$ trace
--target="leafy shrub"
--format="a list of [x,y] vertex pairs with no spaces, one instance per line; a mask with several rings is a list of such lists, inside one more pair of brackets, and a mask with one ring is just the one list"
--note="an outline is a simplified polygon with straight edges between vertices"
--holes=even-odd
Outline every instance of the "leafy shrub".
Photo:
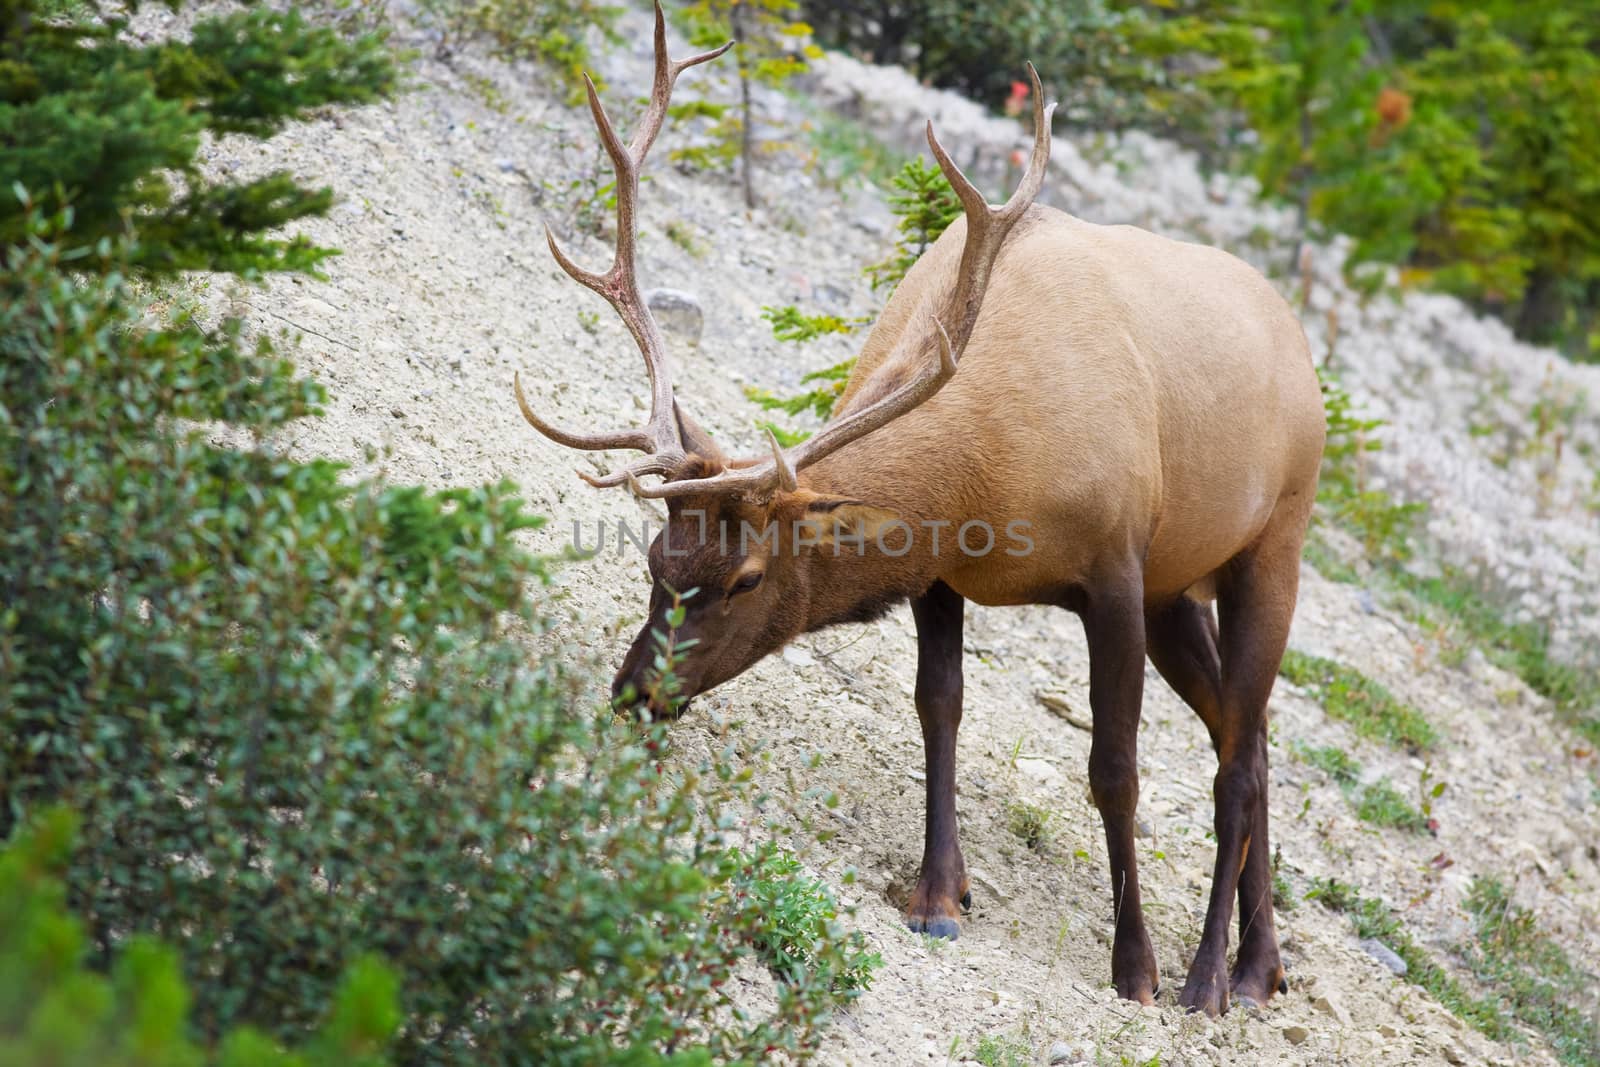
[[512,539],[531,523],[506,486],[438,492],[345,480],[338,465],[221,448],[185,425],[227,417],[262,434],[303,412],[314,390],[280,362],[194,328],[138,330],[125,291],[64,278],[58,251],[46,246],[13,256],[0,312],[4,422],[0,646],[4,824],[12,825],[44,804],[66,803],[83,815],[83,840],[66,872],[75,908],[85,915],[97,960],[106,963],[127,931],[151,932],[174,942],[196,987],[196,1024],[209,1036],[248,1022],[286,1041],[318,1022],[344,960],[375,952],[400,975],[406,1024],[396,1051],[407,1062],[595,1062],[618,1042],[663,1050],[699,1040],[720,1057],[814,1044],[816,1022],[851,991],[835,989],[835,975],[851,969],[843,933],[818,934],[813,969],[792,975],[769,1018],[720,1014],[732,968],[770,933],[767,915],[736,906],[727,891],[737,865],[713,823],[747,786],[730,763],[662,770],[663,729],[644,733],[574,707],[567,679],[512,638],[541,626],[521,590],[544,572]]
[[[95,969],[134,967],[160,987],[169,1019],[176,986],[142,936],[170,943],[193,993],[193,1036],[209,1045],[242,1026],[302,1047],[338,1000],[345,961],[381,957],[397,980],[402,1024],[393,1051],[401,1063],[706,1063],[813,1049],[823,1017],[857,991],[837,978],[860,967],[858,942],[830,922],[761,1012],[731,1003],[733,970],[775,935],[764,914],[739,904],[733,891],[742,861],[727,836],[752,785],[723,751],[700,763],[667,760],[668,735],[577,704],[574,681],[536,648],[547,625],[529,594],[547,571],[516,539],[535,524],[507,484],[440,491],[355,479],[337,463],[286,456],[281,433],[316,412],[324,394],[263,341],[247,344],[239,324],[164,318],[137,298],[128,275],[159,286],[181,268],[208,266],[248,274],[312,266],[329,252],[267,230],[326,201],[289,184],[276,212],[254,208],[255,185],[205,185],[192,157],[201,140],[170,121],[180,114],[217,133],[237,115],[199,92],[227,77],[163,80],[164,56],[182,72],[284,70],[271,56],[315,46],[274,119],[242,130],[263,135],[320,102],[351,98],[349,60],[381,86],[393,75],[373,42],[351,44],[282,22],[198,23],[190,46],[132,45],[108,74],[68,20],[26,20],[6,76],[42,71],[30,120],[61,156],[28,160],[45,196],[18,187],[1,209],[0,286],[0,837],[60,804],[77,813],[82,831],[60,874]],[[70,131],[106,101],[82,87],[142,70],[125,88],[146,94],[120,134],[147,172],[77,170]],[[167,166],[183,173],[189,213],[145,196]],[[31,142],[0,139],[10,161]]]
[[[110,978],[85,969],[87,941],[81,924],[66,911],[60,873],[70,854],[76,821],[63,809],[52,809],[16,833],[0,852],[0,1062],[11,1064],[51,1064],[60,1067],[184,1067],[211,1061],[186,1032],[191,997],[181,977],[177,954],[154,938],[134,937],[120,947]],[[286,1052],[257,1030],[234,1029],[219,1040],[215,1062],[238,1067],[378,1067],[399,1022],[395,976],[380,963],[367,958],[348,969],[331,1000],[328,1019],[298,1053]]]
[[1130,61],[1118,27],[1139,14],[1118,10],[1128,5],[1102,0],[1076,0],[1071,4],[1042,0],[850,0],[803,0],[803,9],[824,43],[870,55],[876,62],[905,64],[931,84],[958,89],[995,107],[1004,101],[1025,61],[1033,62],[1047,83],[1067,94],[1061,118],[1102,129],[1125,125],[1136,116],[1150,116],[1139,94],[1128,92],[1122,70]]
[[757,913],[753,924],[759,931],[751,940],[759,956],[781,979],[791,983],[822,980],[820,969],[830,969],[833,989],[854,992],[869,989],[873,970],[882,962],[879,956],[862,948],[858,939],[849,942],[850,947],[843,955],[834,947],[842,937],[837,929],[839,906],[827,884],[804,874],[796,855],[769,843],[752,852],[730,850],[729,857],[738,867],[730,887],[737,907]]

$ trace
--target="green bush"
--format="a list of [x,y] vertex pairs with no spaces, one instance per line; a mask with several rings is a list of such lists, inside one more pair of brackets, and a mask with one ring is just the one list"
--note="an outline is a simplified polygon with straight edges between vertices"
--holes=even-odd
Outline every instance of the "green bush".
[[361,960],[346,972],[331,1000],[328,1019],[297,1054],[286,1051],[258,1031],[244,1027],[221,1037],[212,1056],[195,1044],[187,1030],[191,996],[182,979],[177,954],[154,938],[134,937],[120,947],[110,978],[86,969],[87,940],[81,924],[67,912],[60,874],[70,854],[76,821],[64,809],[53,809],[19,832],[0,851],[0,1064],[51,1064],[55,1067],[176,1067],[213,1062],[229,1067],[379,1067],[400,1019],[394,974],[374,959]]
[[[253,209],[256,185],[206,185],[192,159],[202,132],[237,128],[260,137],[318,104],[356,98],[350,64],[384,86],[394,74],[376,44],[251,19],[223,32],[201,19],[189,46],[129,45],[120,58],[70,44],[98,31],[69,21],[17,20],[4,76],[47,71],[27,108],[0,106],[0,123],[26,110],[58,155],[26,159],[43,194],[15,187],[0,215],[0,659],[0,837],[60,805],[76,812],[82,830],[60,874],[96,971],[131,968],[174,989],[146,936],[169,943],[193,995],[192,1036],[210,1050],[245,1025],[272,1041],[304,1048],[341,998],[346,961],[381,958],[397,981],[401,1024],[392,1051],[401,1063],[711,1063],[814,1048],[822,1019],[861,987],[838,980],[869,965],[858,940],[830,917],[760,1011],[731,1002],[734,968],[762,955],[778,927],[742,901],[744,856],[726,836],[750,799],[751,775],[723,751],[700,763],[669,758],[667,734],[579,704],[574,680],[540,650],[547,623],[527,591],[542,587],[546,568],[516,537],[535,525],[508,484],[438,491],[357,479],[335,462],[286,456],[282,432],[315,413],[324,394],[264,342],[246,343],[239,323],[163,317],[136,295],[192,266],[246,273],[310,268],[329,252],[267,231],[327,202],[283,179],[282,212]],[[276,70],[317,41],[274,121],[242,129],[204,79],[162,80],[166,69]],[[96,78],[144,72],[122,86],[143,96],[119,135],[145,170],[101,172],[73,153],[72,130],[98,128]],[[169,167],[185,177],[180,201],[150,194]],[[2,139],[4,162],[28,155],[30,142]]]
[[86,917],[97,963],[107,964],[128,932],[156,933],[177,946],[196,991],[195,1024],[209,1036],[246,1022],[289,1042],[320,1020],[344,960],[376,953],[400,975],[406,1024],[396,1048],[402,1062],[595,1062],[617,1043],[665,1050],[700,1041],[721,1058],[814,1044],[817,1022],[852,991],[834,987],[860,951],[837,929],[817,941],[814,969],[788,974],[771,1015],[742,1017],[722,1011],[732,968],[767,936],[770,916],[738,906],[731,889],[741,862],[714,828],[748,784],[729,763],[664,770],[661,727],[643,733],[574,705],[568,679],[515,638],[541,626],[522,589],[544,573],[512,536],[532,524],[506,486],[438,492],[348,480],[335,463],[289,461],[266,447],[227,450],[188,426],[226,420],[263,434],[305,411],[315,391],[277,359],[192,326],[140,330],[125,289],[63,276],[61,250],[44,245],[12,256],[0,306],[0,500],[0,768],[0,823],[9,828],[45,804],[65,803],[83,815],[82,842],[66,871],[74,908]]

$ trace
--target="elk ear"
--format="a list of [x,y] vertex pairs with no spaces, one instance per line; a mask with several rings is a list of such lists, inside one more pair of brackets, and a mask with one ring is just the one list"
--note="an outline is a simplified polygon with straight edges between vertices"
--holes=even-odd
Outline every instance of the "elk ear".
[[894,512],[855,499],[818,495],[806,501],[802,521],[814,530],[815,544],[825,548],[846,545],[853,547],[874,542],[893,524],[907,526]]
[[708,433],[686,413],[681,405],[674,401],[674,412],[683,448],[686,453],[697,455],[719,470],[728,467],[727,458]]

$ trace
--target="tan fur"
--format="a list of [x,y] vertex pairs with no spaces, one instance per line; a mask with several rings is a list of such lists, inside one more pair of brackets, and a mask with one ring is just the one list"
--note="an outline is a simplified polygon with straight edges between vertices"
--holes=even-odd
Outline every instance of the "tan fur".
[[[1030,520],[1037,550],[1023,559],[996,552],[977,560],[954,552],[921,561],[929,580],[940,577],[964,596],[984,605],[1053,601],[1058,590],[1092,581],[1097,568],[1142,558],[1147,601],[1154,602],[1191,589],[1209,599],[1211,573],[1256,539],[1279,502],[1313,493],[1325,434],[1321,398],[1305,338],[1291,310],[1265,280],[1244,262],[1212,248],[1169,240],[1129,226],[1094,226],[1050,208],[1035,206],[1000,254],[974,333],[955,378],[924,405],[803,472],[802,485],[819,492],[844,494],[901,514],[958,523],[979,518],[999,528],[1012,519]],[[909,272],[870,335],[835,413],[840,418],[890,390],[926,359],[927,321],[953,277],[965,226],[959,219]]]

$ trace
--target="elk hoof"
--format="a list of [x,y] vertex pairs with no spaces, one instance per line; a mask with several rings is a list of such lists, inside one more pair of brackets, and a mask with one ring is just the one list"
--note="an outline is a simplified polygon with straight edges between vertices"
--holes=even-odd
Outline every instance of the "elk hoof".
[[929,917],[919,916],[907,916],[907,925],[911,931],[925,934],[930,937],[952,941],[959,939],[959,923],[953,918],[938,916]]
[[1264,1006],[1275,993],[1287,993],[1286,975],[1275,950],[1269,955],[1259,955],[1252,959],[1239,961],[1234,970],[1229,984],[1232,998],[1236,1000],[1246,1000],[1258,1006]]
[[1208,966],[1197,960],[1191,969],[1179,998],[1179,1005],[1191,1012],[1203,1012],[1210,1017],[1220,1016],[1227,1011],[1229,1003],[1229,982],[1225,968],[1220,965]]
[[964,912],[970,912],[972,906],[972,896],[969,890],[964,893],[960,899],[960,903]]

